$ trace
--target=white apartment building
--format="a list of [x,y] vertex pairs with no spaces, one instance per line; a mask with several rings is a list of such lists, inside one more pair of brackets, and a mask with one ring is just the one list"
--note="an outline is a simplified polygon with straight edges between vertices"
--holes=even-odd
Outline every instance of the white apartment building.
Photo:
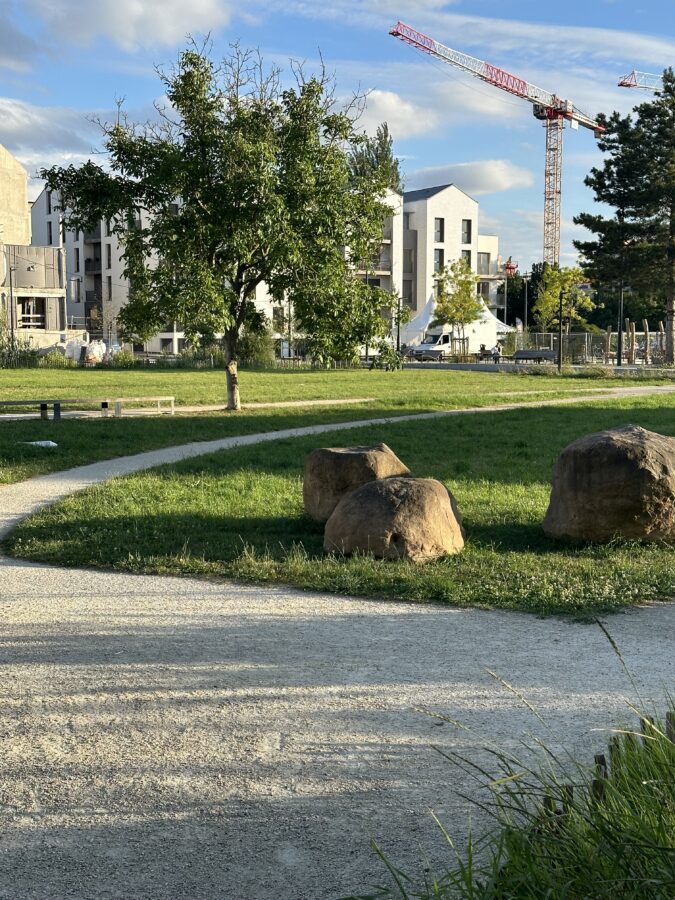
[[411,321],[403,330],[404,339],[409,345],[419,342],[432,319],[438,286],[437,274],[447,265],[461,258],[465,259],[480,279],[477,283],[477,292],[483,297],[486,307],[485,315],[467,332],[471,349],[478,350],[480,343],[495,344],[497,323],[494,312],[497,307],[497,289],[503,278],[497,235],[479,235],[479,205],[475,200],[451,183],[404,193],[403,214],[403,257],[402,298],[412,311]]
[[[497,288],[504,278],[497,235],[478,235],[479,207],[477,202],[451,183],[399,194],[391,191],[385,199],[393,211],[383,224],[382,243],[376,259],[358,271],[361,277],[385,290],[397,293],[412,310],[412,324],[406,328],[407,340],[415,328],[420,332],[432,316],[438,271],[454,260],[464,257],[480,278],[477,287],[492,314],[498,307]],[[73,328],[86,328],[91,336],[109,341],[118,341],[117,316],[129,298],[129,283],[124,276],[119,241],[111,232],[110,223],[102,220],[92,232],[77,232],[65,229],[57,197],[45,188],[33,204],[31,213],[34,244],[64,248],[66,259],[68,325]],[[167,323],[167,328],[137,350],[178,352],[184,344],[183,335],[173,323]],[[261,284],[256,293],[256,305],[274,325],[289,320],[287,308],[279,306],[270,296],[265,285]],[[285,325],[275,332],[285,355],[292,353]],[[144,215],[139,212],[138,220],[130,226],[141,227]]]

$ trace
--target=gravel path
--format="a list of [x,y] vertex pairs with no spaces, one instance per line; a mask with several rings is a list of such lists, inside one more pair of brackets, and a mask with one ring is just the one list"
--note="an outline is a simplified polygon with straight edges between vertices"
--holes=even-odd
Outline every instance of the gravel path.
[[[430,749],[458,750],[484,763],[486,742],[513,749],[534,733],[553,747],[576,749],[588,759],[606,743],[605,728],[632,719],[625,702],[635,694],[607,641],[597,627],[516,614],[381,602],[227,583],[62,569],[4,558],[0,559],[0,708],[0,899],[117,898],[128,900],[319,900],[370,887],[385,877],[367,844],[373,835],[399,865],[420,873],[423,846],[432,861],[442,858],[442,842],[427,813],[432,807],[461,840],[473,811],[458,795],[477,791],[462,773]],[[646,697],[662,709],[666,686],[673,686],[675,606],[659,604],[612,617],[610,627]],[[0,488],[4,535],[22,514],[106,477],[256,439],[250,436],[142,454]],[[488,667],[517,687],[545,716],[547,728],[486,673]],[[427,706],[465,724],[469,730],[458,730],[418,711]],[[292,433],[316,433],[347,427],[342,423]],[[271,441],[288,434],[276,431],[256,438]]]

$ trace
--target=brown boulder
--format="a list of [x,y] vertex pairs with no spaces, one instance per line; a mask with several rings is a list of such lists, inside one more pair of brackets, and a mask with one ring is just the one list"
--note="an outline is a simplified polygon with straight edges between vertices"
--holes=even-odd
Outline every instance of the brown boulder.
[[461,520],[454,498],[442,483],[432,479],[392,477],[363,485],[342,499],[327,522],[325,530],[324,550],[349,555],[357,552],[372,553],[376,558],[391,559],[406,559],[418,564],[459,552],[464,544]]
[[664,436],[632,425],[583,436],[565,448],[558,458],[554,470],[550,502],[544,523],[544,531],[551,537],[604,542],[616,537],[657,541],[673,541],[675,537],[675,438]]
[[338,503],[344,495],[368,482],[399,475],[409,475],[410,471],[385,443],[381,443],[371,447],[335,448],[322,448],[314,450],[307,458],[305,469],[303,489],[304,508],[306,515],[318,522],[326,522]]

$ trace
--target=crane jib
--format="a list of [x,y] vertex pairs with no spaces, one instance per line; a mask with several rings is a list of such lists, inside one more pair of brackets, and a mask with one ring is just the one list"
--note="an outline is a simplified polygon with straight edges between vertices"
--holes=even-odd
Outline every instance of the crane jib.
[[503,89],[527,99],[529,99],[528,94],[528,83],[524,80],[485,61],[483,78],[490,83]]

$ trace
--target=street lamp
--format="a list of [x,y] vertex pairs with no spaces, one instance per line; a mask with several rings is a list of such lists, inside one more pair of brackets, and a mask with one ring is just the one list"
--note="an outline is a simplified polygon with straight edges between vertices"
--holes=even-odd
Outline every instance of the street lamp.
[[509,257],[504,265],[505,276],[504,287],[504,324],[507,325],[507,309],[508,287],[508,281],[509,277],[513,277],[516,273],[518,269],[518,263],[513,263],[510,255]]
[[529,280],[531,276],[531,272],[525,272],[522,276],[524,283],[524,317],[523,330],[525,334],[527,334],[528,326],[528,288]]

